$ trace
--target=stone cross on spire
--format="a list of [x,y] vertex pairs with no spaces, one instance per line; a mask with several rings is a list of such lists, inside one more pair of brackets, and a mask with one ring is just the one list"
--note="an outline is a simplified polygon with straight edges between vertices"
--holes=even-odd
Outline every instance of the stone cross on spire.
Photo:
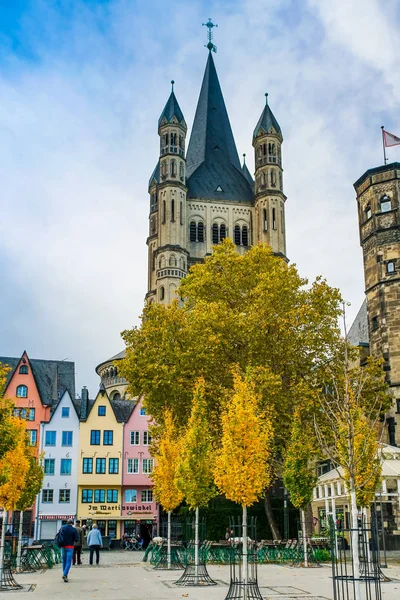
[[207,35],[208,37],[208,44],[204,46],[207,47],[210,51],[217,52],[217,48],[213,43],[212,41],[213,37],[213,31],[212,31],[214,27],[218,27],[218,25],[213,23],[211,19],[212,18],[209,18],[207,23],[203,23],[202,25],[207,27],[208,29]]

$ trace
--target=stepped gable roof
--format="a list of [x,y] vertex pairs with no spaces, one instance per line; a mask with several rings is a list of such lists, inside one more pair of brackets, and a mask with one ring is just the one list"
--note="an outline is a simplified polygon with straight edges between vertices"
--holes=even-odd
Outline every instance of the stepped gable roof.
[[261,129],[265,134],[273,127],[278,135],[283,136],[279,125],[270,108],[268,104],[268,94],[265,94],[266,98],[266,103],[262,113],[256,126],[253,133],[253,139],[257,137]]
[[247,178],[243,175],[230,123],[212,55],[210,51],[208,58],[198,102],[186,158],[188,197],[193,198],[216,199],[253,202],[253,194]]
[[[168,100],[160,116],[158,123],[159,128],[163,123],[163,121],[167,123],[171,123],[175,117],[176,121],[180,124],[186,125],[183,114],[181,110],[173,90],[172,90]],[[173,86],[174,82],[171,82]]]
[[355,319],[348,332],[347,337],[348,342],[353,346],[364,346],[369,345],[368,315],[367,310],[367,303],[366,299],[365,299],[355,318]]
[[[75,400],[75,366],[74,362],[37,359],[32,359],[28,358],[41,400],[43,405],[50,405],[58,401],[58,396],[62,397],[65,391],[68,391],[71,398]],[[8,373],[6,385],[7,386],[19,363],[22,358],[8,357],[0,357],[0,363],[7,364],[13,369]]]

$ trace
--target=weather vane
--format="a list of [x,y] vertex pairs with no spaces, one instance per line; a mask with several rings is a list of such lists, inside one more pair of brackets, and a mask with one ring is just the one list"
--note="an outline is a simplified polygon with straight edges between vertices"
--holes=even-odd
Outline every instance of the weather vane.
[[213,23],[211,19],[212,18],[209,18],[207,23],[203,23],[202,25],[207,27],[208,29],[207,36],[208,34],[208,44],[204,47],[207,47],[210,51],[217,52],[217,48],[213,43],[212,41],[213,37],[213,31],[212,31],[214,27],[218,27],[218,25]]

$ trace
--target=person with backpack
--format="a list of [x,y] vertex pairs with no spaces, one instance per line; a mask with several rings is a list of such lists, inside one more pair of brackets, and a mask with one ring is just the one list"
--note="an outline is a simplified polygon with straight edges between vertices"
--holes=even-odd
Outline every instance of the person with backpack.
[[63,573],[62,578],[64,582],[68,583],[68,575],[71,567],[74,551],[74,546],[75,542],[79,542],[79,536],[77,530],[73,526],[74,521],[70,518],[66,525],[62,526],[56,537],[56,543],[61,547],[62,555],[62,569]]
[[102,537],[97,525],[98,524],[93,524],[92,529],[89,533],[87,537],[87,543],[90,549],[90,553],[89,564],[93,566],[93,556],[96,552],[96,564],[99,565],[99,552],[101,547],[103,546],[102,541]]
[[81,554],[84,541],[84,532],[80,525],[81,525],[80,521],[76,520],[78,521],[75,521],[75,528],[78,532],[79,540],[78,542],[75,542],[74,546],[73,565],[75,566],[76,564],[81,565],[82,563],[81,558]]

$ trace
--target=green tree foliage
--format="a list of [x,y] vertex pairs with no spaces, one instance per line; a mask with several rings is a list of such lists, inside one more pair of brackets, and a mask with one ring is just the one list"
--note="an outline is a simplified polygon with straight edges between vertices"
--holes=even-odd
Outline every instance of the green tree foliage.
[[185,498],[187,504],[191,510],[206,506],[211,498],[218,494],[213,481],[213,471],[214,453],[212,431],[209,426],[207,415],[207,406],[204,398],[205,394],[204,380],[200,379],[196,384],[191,413],[183,440],[181,454],[177,471],[177,484]]
[[121,365],[121,373],[130,382],[129,391],[132,396],[144,395],[147,409],[157,423],[162,423],[165,408],[170,408],[178,426],[185,427],[190,417],[195,385],[200,376],[204,378],[204,396],[210,428],[220,432],[222,407],[227,396],[232,393],[234,385],[233,370],[245,373],[251,367],[253,380],[260,395],[261,408],[266,411],[271,420],[276,457],[280,457],[287,440],[287,433],[295,407],[303,401],[298,389],[331,355],[339,337],[337,322],[341,310],[339,293],[320,278],[310,285],[298,273],[296,267],[275,256],[269,246],[261,244],[252,248],[242,256],[237,253],[232,242],[227,239],[215,248],[212,255],[204,263],[192,267],[189,276],[180,283],[179,295],[185,299],[184,303],[175,302],[167,306],[153,303],[144,308],[141,327],[122,333],[128,351]]

